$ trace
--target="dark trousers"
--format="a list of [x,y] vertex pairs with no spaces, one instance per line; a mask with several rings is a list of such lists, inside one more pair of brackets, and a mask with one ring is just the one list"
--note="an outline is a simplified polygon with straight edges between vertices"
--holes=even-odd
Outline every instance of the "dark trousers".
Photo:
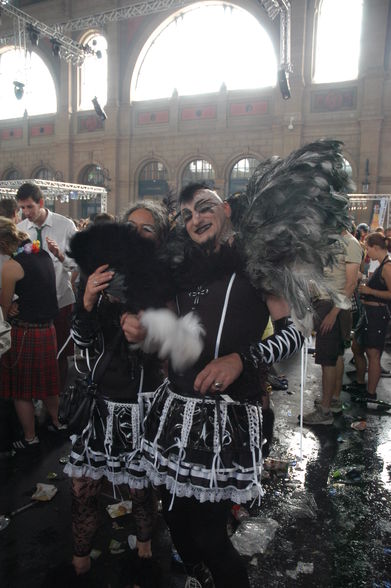
[[165,489],[161,491],[163,506],[163,513],[170,530],[173,542],[186,567],[191,575],[191,568],[202,562],[208,567],[213,577],[215,588],[249,588],[249,582],[245,563],[233,546],[227,534],[227,521],[231,506],[231,502],[225,501],[214,503],[208,502],[200,503],[194,498],[175,498],[172,510],[168,510],[173,496]]

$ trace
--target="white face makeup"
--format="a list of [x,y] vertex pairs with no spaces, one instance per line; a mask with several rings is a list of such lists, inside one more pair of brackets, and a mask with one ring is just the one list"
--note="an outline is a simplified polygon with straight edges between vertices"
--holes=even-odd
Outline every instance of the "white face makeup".
[[181,215],[189,235],[192,240],[199,244],[205,244],[213,241],[217,245],[221,243],[225,234],[227,233],[227,227],[231,213],[229,205],[223,202],[217,194],[211,190],[204,189],[196,192],[192,201],[181,205]]
[[143,238],[151,239],[156,241],[156,234],[155,223],[154,219],[152,215],[148,210],[139,208],[141,209],[137,209],[130,214],[127,222],[133,226]]

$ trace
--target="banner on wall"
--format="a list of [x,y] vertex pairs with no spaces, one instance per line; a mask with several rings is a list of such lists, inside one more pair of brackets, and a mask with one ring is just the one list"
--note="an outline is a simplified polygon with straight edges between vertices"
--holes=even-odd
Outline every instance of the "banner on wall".
[[379,227],[383,227],[386,216],[387,206],[388,203],[387,198],[381,198],[375,202],[374,200],[371,219],[370,224],[370,228],[372,231]]

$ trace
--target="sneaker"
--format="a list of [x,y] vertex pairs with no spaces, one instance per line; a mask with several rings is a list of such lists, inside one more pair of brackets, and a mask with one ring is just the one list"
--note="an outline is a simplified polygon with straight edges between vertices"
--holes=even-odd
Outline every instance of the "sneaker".
[[378,404],[372,402],[377,400],[377,395],[376,393],[372,394],[367,393],[366,398],[366,400],[367,408],[372,409],[376,409],[378,408]]
[[60,424],[57,426],[53,423],[52,423],[47,426],[48,431],[56,433],[64,431],[66,431],[68,427],[67,424],[58,423]]
[[333,424],[334,419],[331,411],[327,412],[324,412],[321,406],[317,406],[314,411],[307,413],[303,415],[303,424],[311,426],[312,425],[329,425]]
[[[342,402],[339,398],[335,398],[333,397],[331,401],[330,407],[330,411],[334,414],[338,414],[342,412]],[[316,398],[314,402],[315,407],[317,407],[321,406],[321,398]]]
[[21,439],[13,442],[12,446],[15,451],[21,451],[36,447],[38,444],[39,446],[39,440],[37,436],[36,436],[31,440]]

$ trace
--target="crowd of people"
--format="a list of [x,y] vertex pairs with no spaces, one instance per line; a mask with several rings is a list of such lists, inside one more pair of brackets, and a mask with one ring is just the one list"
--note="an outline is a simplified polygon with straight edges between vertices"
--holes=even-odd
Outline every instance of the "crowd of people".
[[[68,357],[76,344],[87,355],[96,394],[86,426],[72,437],[71,457],[65,468],[72,485],[73,572],[79,577],[87,577],[91,566],[90,552],[97,525],[98,500],[104,478],[114,485],[126,484],[131,490],[137,533],[137,552],[141,559],[152,557],[151,540],[157,512],[157,495],[162,502],[164,517],[187,574],[202,587],[224,588],[249,586],[246,566],[227,535],[227,520],[233,504],[246,504],[262,497],[261,476],[265,442],[271,442],[272,429],[267,424],[268,371],[275,361],[289,357],[300,349],[304,338],[290,318],[290,305],[284,296],[257,288],[249,276],[232,213],[234,207],[205,184],[191,184],[182,190],[174,213],[156,201],[141,201],[128,209],[119,223],[113,216],[102,212],[89,223],[78,223],[46,209],[40,188],[32,183],[24,183],[13,199],[0,201],[1,305],[4,316],[11,324],[12,348],[1,357],[0,397],[13,401],[23,435],[13,441],[14,450],[27,452],[39,445],[34,416],[34,402],[41,399],[46,405],[54,432],[67,429],[58,419],[59,399],[67,379]],[[342,222],[331,248],[333,263],[323,268],[323,280],[310,284],[316,335],[315,361],[322,366],[322,394],[313,411],[302,417],[305,425],[332,425],[334,413],[340,412],[344,350],[353,326],[352,299],[358,303],[359,316],[354,329],[353,348],[358,377],[349,391],[374,399],[381,370],[380,360],[390,316],[391,294],[391,229],[369,233],[363,242],[355,238]],[[362,281],[367,257],[376,263],[365,286]],[[197,331],[202,344],[198,352],[191,348]],[[266,339],[261,338],[271,320],[274,327]],[[368,386],[365,382],[366,357],[368,361]],[[160,309],[162,314],[149,314],[149,309]],[[19,223],[18,209],[24,217]]]

